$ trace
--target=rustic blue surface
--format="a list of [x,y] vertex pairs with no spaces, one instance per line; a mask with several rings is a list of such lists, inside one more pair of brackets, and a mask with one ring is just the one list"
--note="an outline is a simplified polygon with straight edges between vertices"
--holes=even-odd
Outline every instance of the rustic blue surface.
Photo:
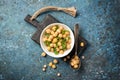
[[[0,0],[0,80],[120,80],[120,0]],[[25,16],[28,14],[33,14],[37,9],[50,5],[65,7],[75,6],[77,8],[78,12],[78,16],[75,18],[61,12],[48,12],[55,17],[60,21],[66,24],[71,27],[72,30],[75,23],[79,23],[81,28],[81,34],[89,43],[87,50],[82,54],[86,57],[85,58],[82,62],[82,66],[80,70],[76,71],[72,70],[67,63],[64,62],[60,59],[59,58],[60,63],[56,66],[59,67],[55,70],[51,69],[48,67],[46,72],[42,72],[42,66],[52,60],[53,58],[49,57],[45,58],[40,57],[42,50],[38,44],[31,40],[31,38],[32,34],[37,30],[31,25],[30,25],[24,21]],[[38,20],[40,21],[44,18],[47,13],[40,16],[39,16]],[[61,77],[57,77],[55,73],[59,72],[63,75]]]

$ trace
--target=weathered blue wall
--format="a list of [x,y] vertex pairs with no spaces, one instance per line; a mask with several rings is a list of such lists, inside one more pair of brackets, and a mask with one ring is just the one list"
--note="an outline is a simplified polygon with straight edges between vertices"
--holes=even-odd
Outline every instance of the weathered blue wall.
[[[120,0],[0,0],[0,80],[120,80]],[[89,43],[87,50],[82,54],[86,57],[85,58],[82,62],[82,66],[80,70],[79,71],[75,71],[70,68],[68,64],[59,59],[60,63],[58,64],[58,68],[55,70],[49,68],[48,67],[47,72],[42,72],[42,68],[43,64],[46,64],[54,58],[49,57],[45,58],[40,57],[42,50],[38,44],[31,40],[31,38],[32,34],[37,30],[31,25],[30,25],[24,21],[25,16],[28,14],[33,14],[37,9],[50,5],[65,7],[75,6],[77,8],[78,12],[78,17],[74,18],[64,13],[60,12],[48,12],[60,21],[68,25],[72,30],[75,23],[79,23],[81,28],[81,34]],[[44,18],[47,13],[44,14],[38,17],[39,22],[40,21]],[[61,77],[57,77],[55,73],[59,72],[63,75]]]

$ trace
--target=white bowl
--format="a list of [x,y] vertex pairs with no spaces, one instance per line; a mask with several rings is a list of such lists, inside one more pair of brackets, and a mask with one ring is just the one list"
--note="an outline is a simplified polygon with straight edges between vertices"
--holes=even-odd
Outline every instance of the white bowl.
[[[56,58],[60,58],[65,56],[69,54],[73,48],[74,46],[74,42],[75,42],[73,33],[71,29],[66,25],[61,23],[53,23],[49,25],[45,28],[44,29],[41,34],[40,37],[40,44],[44,52],[48,54],[50,56]],[[71,44],[71,48],[67,50],[62,54],[59,54],[57,55],[52,52],[48,51],[45,44],[44,43],[42,37],[43,39],[43,35],[46,29],[50,28],[50,27],[54,25],[60,25],[64,27],[66,29],[70,31],[71,42],[70,46]]]

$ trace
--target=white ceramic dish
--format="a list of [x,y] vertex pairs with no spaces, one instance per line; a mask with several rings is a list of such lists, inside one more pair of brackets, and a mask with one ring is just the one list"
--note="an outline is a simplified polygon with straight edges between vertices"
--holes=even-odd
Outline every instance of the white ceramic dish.
[[[71,29],[66,25],[61,23],[53,23],[49,25],[48,25],[42,32],[40,36],[40,43],[41,47],[44,51],[46,53],[50,56],[56,58],[60,58],[65,56],[69,54],[73,48],[74,46],[74,42],[75,42],[73,33]],[[71,42],[70,46],[71,44],[71,48],[65,51],[64,54],[59,54],[57,55],[52,52],[48,51],[45,44],[44,43],[42,37],[43,39],[43,35],[46,29],[50,28],[50,27],[54,25],[61,25],[62,26],[66,29],[70,31]]]

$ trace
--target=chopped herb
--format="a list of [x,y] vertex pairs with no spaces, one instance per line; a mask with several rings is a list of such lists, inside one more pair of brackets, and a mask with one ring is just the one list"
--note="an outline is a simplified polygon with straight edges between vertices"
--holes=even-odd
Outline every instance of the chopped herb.
[[44,42],[46,46],[50,46],[50,41],[46,41]]
[[54,52],[57,56],[58,52],[56,49],[57,48],[54,48]]
[[45,36],[49,37],[50,35],[50,33],[45,33]]
[[54,25],[56,26],[55,31],[60,27],[58,25]]

